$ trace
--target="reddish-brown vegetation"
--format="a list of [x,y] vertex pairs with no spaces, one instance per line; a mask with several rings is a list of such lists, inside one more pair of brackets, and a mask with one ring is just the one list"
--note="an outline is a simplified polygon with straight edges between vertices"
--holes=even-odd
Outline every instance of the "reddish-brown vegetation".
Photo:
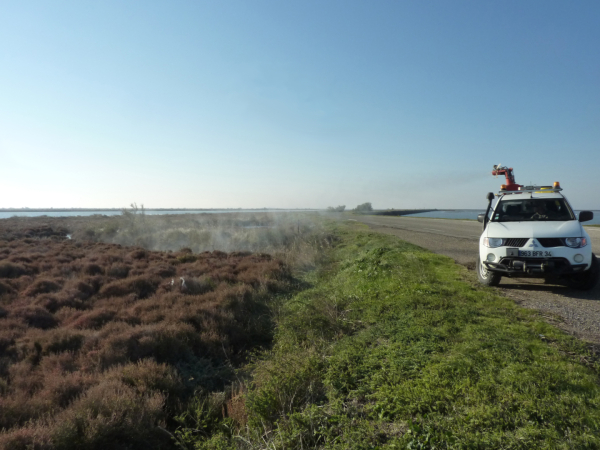
[[[41,226],[22,230],[0,229],[0,302],[0,431],[0,448],[12,449],[97,448],[171,448],[172,441],[167,430],[172,425],[171,418],[184,408],[188,397],[197,389],[211,390],[222,386],[227,373],[254,346],[268,343],[272,329],[264,302],[265,294],[290,289],[291,278],[284,264],[265,254],[208,252],[193,254],[187,249],[177,252],[158,252],[87,241],[79,242],[65,238],[66,230]],[[236,399],[232,399],[229,409],[236,410]]]

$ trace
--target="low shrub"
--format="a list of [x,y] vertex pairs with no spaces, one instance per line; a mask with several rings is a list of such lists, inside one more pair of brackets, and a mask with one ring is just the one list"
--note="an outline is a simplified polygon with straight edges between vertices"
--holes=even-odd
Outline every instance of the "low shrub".
[[38,279],[22,293],[26,296],[35,296],[39,294],[44,294],[56,292],[60,290],[61,286],[57,280],[49,279]]
[[151,272],[152,274],[161,278],[171,277],[175,275],[176,273],[176,268],[172,265],[159,265],[155,267],[154,267]]
[[182,285],[186,288],[181,291],[187,295],[199,295],[204,294],[211,291],[215,288],[215,283],[211,279],[207,277],[202,278],[188,278],[184,280],[185,285]]
[[0,281],[0,296],[7,294],[12,294],[15,292],[13,288],[9,285]]
[[46,373],[43,389],[36,396],[44,399],[54,408],[66,408],[91,387],[97,384],[97,375],[78,371],[63,372],[54,371]]
[[58,325],[58,322],[52,314],[42,307],[36,306],[30,306],[26,307],[23,307],[12,310],[10,314],[13,317],[22,319],[29,327],[44,329],[52,328]]
[[[43,346],[43,354],[44,356],[40,363],[41,370],[47,374],[60,374],[62,375],[78,371],[80,362],[76,350],[70,350],[48,353],[48,346]],[[75,346],[73,347],[77,348],[79,347]]]
[[80,291],[73,289],[67,288],[53,295],[46,295],[38,296],[35,300],[35,304],[42,306],[50,312],[54,314],[62,308],[85,309],[87,308],[85,301],[80,297],[83,297]]
[[17,278],[28,273],[28,272],[22,265],[9,262],[5,261],[0,263],[0,278]]
[[121,297],[133,293],[134,293],[140,298],[146,298],[155,292],[159,284],[159,280],[142,276],[138,276],[133,278],[129,278],[122,280],[110,283],[102,287],[99,294],[104,297],[112,297],[110,296]]
[[80,297],[83,301],[90,297],[98,291],[101,283],[99,283],[97,278],[91,278],[84,280],[77,280],[67,286],[73,286],[74,289],[80,293]]
[[118,379],[126,385],[135,388],[137,392],[144,393],[154,391],[162,393],[168,399],[172,402],[176,402],[184,392],[185,388],[180,376],[175,368],[164,363],[158,363],[152,359],[142,359],[136,363],[128,364],[124,366],[112,369],[107,376]]
[[139,248],[131,252],[130,252],[128,256],[133,259],[136,260],[144,259],[148,256],[148,252],[145,249]]
[[128,275],[131,269],[131,267],[123,264],[112,264],[107,271],[107,275],[111,277],[120,278],[126,278]]
[[88,313],[84,314],[80,316],[74,321],[68,324],[70,328],[81,329],[99,329],[105,324],[109,322],[116,316],[117,312],[113,310],[108,310],[104,308],[95,309]]
[[178,256],[177,257],[177,261],[180,263],[187,263],[194,262],[198,259],[197,256],[194,255],[190,253],[185,253]]
[[65,328],[60,328],[58,329],[51,330],[46,333],[42,348],[44,355],[55,353],[70,352],[74,353],[79,351],[83,344],[86,337],[85,333]]
[[0,430],[0,449],[11,450],[53,450],[54,448],[51,442],[50,428],[42,425],[34,424],[28,424],[22,427],[10,430]]
[[170,444],[170,437],[156,426],[165,424],[163,408],[165,401],[164,395],[156,392],[151,392],[141,395],[133,388],[117,380],[106,379],[101,383],[91,388],[74,402],[70,408],[57,416],[53,422],[52,439],[55,448],[102,450],[109,448],[114,449],[122,449],[141,450],[151,448],[167,448]]
[[88,264],[83,267],[83,273],[84,273],[88,275],[95,275],[100,274],[103,272],[102,268],[99,264],[91,263],[92,264]]

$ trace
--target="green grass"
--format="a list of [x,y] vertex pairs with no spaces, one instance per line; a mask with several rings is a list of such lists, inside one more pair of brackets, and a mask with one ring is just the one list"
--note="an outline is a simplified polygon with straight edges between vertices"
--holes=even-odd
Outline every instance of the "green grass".
[[511,301],[495,295],[495,290],[474,285],[467,270],[448,259],[388,236],[366,232],[360,225],[337,227],[338,243],[328,264],[308,278],[313,287],[291,298],[279,313],[274,348],[258,356],[245,372],[252,375],[245,398],[247,422],[243,427],[228,419],[195,434],[182,428],[180,442],[189,448],[366,449],[449,449],[569,449],[600,448],[600,393],[597,364],[579,362],[589,356],[585,346],[552,326],[537,319],[534,311],[521,309]]

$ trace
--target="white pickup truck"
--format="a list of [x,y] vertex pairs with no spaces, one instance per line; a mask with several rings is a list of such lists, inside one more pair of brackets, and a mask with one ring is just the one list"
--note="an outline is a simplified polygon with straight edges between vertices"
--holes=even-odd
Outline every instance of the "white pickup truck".
[[584,290],[592,289],[597,283],[600,272],[597,259],[592,251],[590,238],[581,223],[593,219],[593,213],[589,211],[581,211],[577,219],[567,199],[561,194],[559,183],[552,186],[523,186],[511,191],[501,190],[498,194],[488,193],[489,206],[486,214],[480,214],[478,220],[483,223],[484,229],[479,242],[479,256],[477,264],[478,280],[488,286],[496,286],[502,277],[538,277],[551,278],[565,283],[571,287]]

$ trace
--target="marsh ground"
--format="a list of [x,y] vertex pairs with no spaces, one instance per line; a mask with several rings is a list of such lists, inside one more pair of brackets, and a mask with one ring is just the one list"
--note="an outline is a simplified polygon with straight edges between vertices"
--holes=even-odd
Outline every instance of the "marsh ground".
[[275,299],[301,287],[289,267],[307,271],[320,255],[319,247],[328,245],[327,236],[319,234],[318,223],[305,217],[258,215],[215,215],[148,217],[131,213],[118,217],[60,218],[17,218],[0,221],[0,430],[0,448],[12,449],[27,448],[173,448],[172,432],[178,427],[174,418],[184,411],[197,394],[224,391],[235,376],[235,371],[253,350],[270,345],[274,329],[272,310]]

